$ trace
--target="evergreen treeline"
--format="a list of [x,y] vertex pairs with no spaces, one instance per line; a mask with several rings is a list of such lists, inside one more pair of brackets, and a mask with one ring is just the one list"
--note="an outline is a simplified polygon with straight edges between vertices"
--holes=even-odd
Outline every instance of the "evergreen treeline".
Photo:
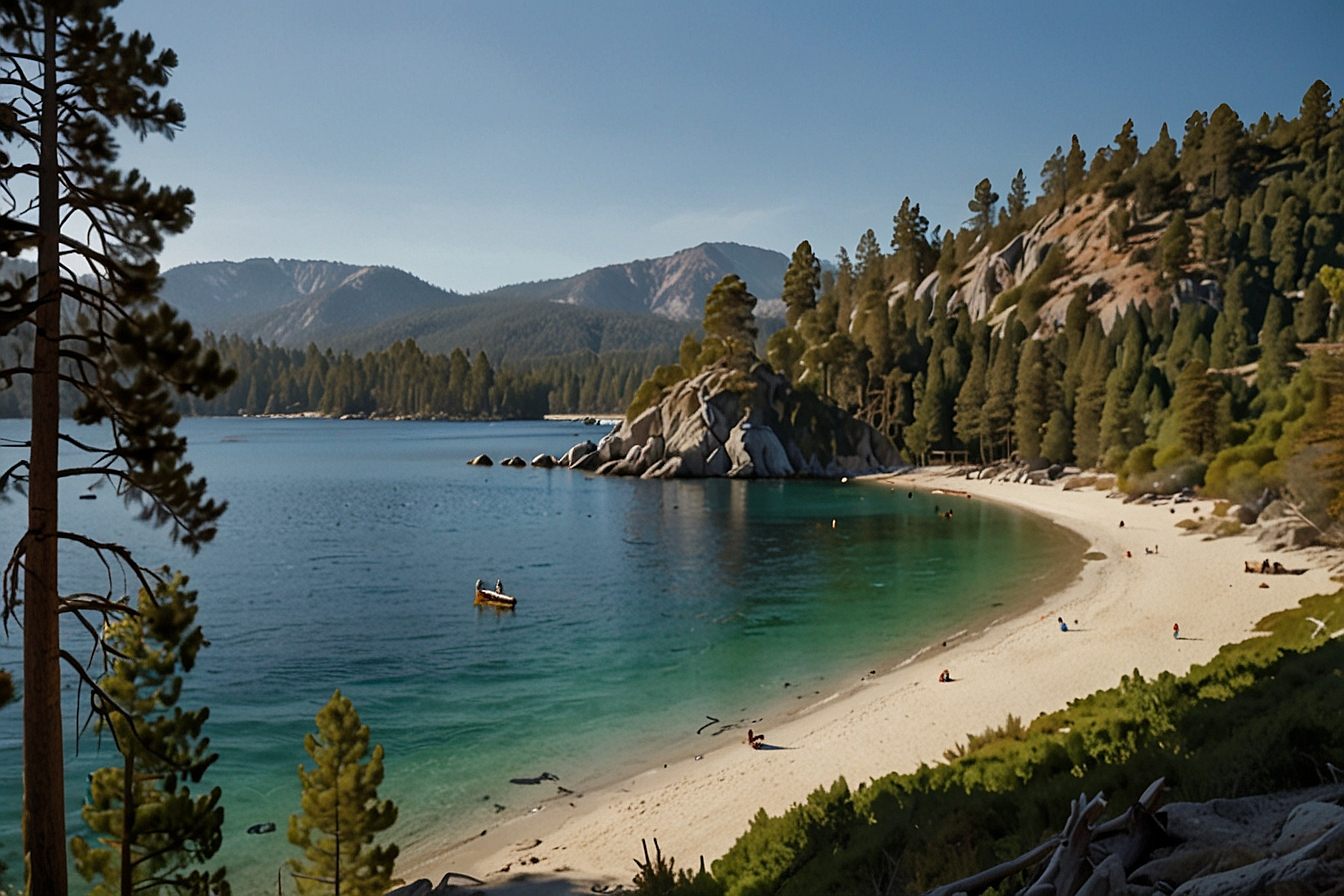
[[231,336],[205,336],[206,345],[217,350],[225,364],[239,374],[233,387],[212,401],[185,401],[183,411],[199,415],[270,414],[311,412],[329,416],[363,416],[468,419],[536,419],[547,413],[612,412],[625,408],[641,381],[672,355],[672,349],[597,354],[592,352],[534,360],[496,371],[483,351],[471,358],[460,348],[447,355],[428,355],[410,339],[359,357],[311,345],[305,350],[289,349]]
[[[1076,137],[1044,163],[1040,195],[1032,201],[1020,169],[1003,207],[987,178],[976,186],[964,227],[939,233],[907,197],[894,217],[889,254],[871,229],[862,235],[852,258],[842,247],[836,272],[822,271],[806,241],[795,252],[784,289],[789,324],[770,338],[767,354],[772,366],[863,417],[886,433],[911,461],[937,449],[966,449],[974,459],[1039,458],[1120,472],[1137,488],[1173,488],[1200,482],[1206,470],[1226,488],[1247,491],[1282,482],[1284,453],[1274,451],[1285,430],[1300,430],[1328,404],[1328,392],[1313,364],[1294,375],[1306,344],[1341,340],[1344,318],[1344,121],[1327,85],[1318,80],[1307,91],[1296,119],[1264,116],[1248,127],[1228,105],[1189,116],[1179,145],[1164,125],[1155,143],[1142,152],[1131,122],[1088,160]],[[1163,293],[1156,302],[1126,305],[1107,328],[1098,313],[1098,286],[1073,292],[1062,324],[1039,313],[1072,261],[1057,245],[1024,281],[998,295],[987,315],[974,320],[964,302],[951,300],[981,252],[997,250],[1047,216],[1104,214],[1111,248],[1135,266],[1144,265]]]

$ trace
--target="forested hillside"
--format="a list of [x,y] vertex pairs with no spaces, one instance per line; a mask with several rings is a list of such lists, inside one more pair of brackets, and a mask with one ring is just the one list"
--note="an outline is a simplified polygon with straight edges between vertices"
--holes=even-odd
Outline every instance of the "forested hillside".
[[842,248],[837,273],[823,272],[806,242],[795,252],[784,289],[788,326],[771,337],[767,355],[772,366],[858,413],[885,432],[912,461],[936,449],[965,449],[976,459],[1018,457],[1119,471],[1130,488],[1170,490],[1206,480],[1222,492],[1247,494],[1281,484],[1295,472],[1288,441],[1329,407],[1328,360],[1344,329],[1344,120],[1322,81],[1307,90],[1296,118],[1264,115],[1248,126],[1228,105],[1190,115],[1179,144],[1166,127],[1144,151],[1130,121],[1089,159],[1076,139],[1044,162],[1040,194],[1033,199],[1020,169],[1003,202],[987,178],[976,185],[964,227],[932,232],[917,203],[907,198],[894,216],[888,253],[873,229],[862,235],[852,256]]

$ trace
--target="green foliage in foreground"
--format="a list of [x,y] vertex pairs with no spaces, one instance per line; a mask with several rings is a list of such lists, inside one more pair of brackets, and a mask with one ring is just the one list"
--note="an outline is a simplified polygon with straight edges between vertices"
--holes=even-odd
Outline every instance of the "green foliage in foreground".
[[288,841],[304,851],[305,860],[289,860],[298,891],[306,896],[328,893],[330,886],[351,896],[381,896],[395,883],[391,875],[400,849],[395,845],[372,846],[375,837],[395,824],[399,812],[391,800],[379,800],[377,790],[384,777],[382,745],[369,750],[370,728],[362,722],[351,700],[337,691],[315,718],[319,734],[305,734],[305,750],[317,765],[310,771],[300,764],[299,775],[302,785],[301,812],[289,818]]
[[[1268,616],[1257,625],[1259,636],[1224,647],[1210,663],[1179,677],[1166,672],[1151,681],[1134,672],[1115,687],[1072,702],[1066,709],[1040,717],[1025,728],[1015,719],[949,752],[949,763],[884,777],[851,791],[842,778],[776,818],[761,811],[731,850],[712,865],[713,876],[662,881],[657,893],[745,896],[871,892],[875,882],[896,892],[916,893],[970,874],[1027,851],[1064,825],[1071,799],[1081,792],[1105,791],[1113,814],[1119,814],[1157,777],[1166,775],[1175,799],[1200,800],[1315,785],[1332,780],[1330,765],[1344,766],[1344,644],[1329,635],[1344,626],[1344,591],[1308,598],[1297,608]],[[1325,620],[1323,630],[1307,617]]]

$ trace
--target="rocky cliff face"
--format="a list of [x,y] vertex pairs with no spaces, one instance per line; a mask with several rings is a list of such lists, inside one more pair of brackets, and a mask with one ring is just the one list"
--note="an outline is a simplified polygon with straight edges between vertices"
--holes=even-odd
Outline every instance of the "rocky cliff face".
[[[992,315],[997,296],[1023,282],[1040,266],[1052,248],[1058,248],[1068,261],[1058,278],[1050,284],[1053,295],[1040,310],[1040,319],[1046,326],[1062,324],[1075,290],[1080,286],[1088,287],[1090,308],[1108,330],[1118,314],[1131,305],[1208,299],[1211,291],[1207,284],[1179,283],[1176,289],[1159,287],[1157,272],[1136,259],[1144,249],[1152,251],[1169,219],[1166,213],[1130,228],[1124,247],[1111,246],[1107,218],[1124,200],[1108,201],[1093,193],[1047,216],[998,251],[982,250],[959,273],[955,291],[948,305],[951,313],[964,306],[973,321]],[[916,295],[932,297],[938,289],[938,273],[932,273],[916,289]],[[1000,309],[996,321],[1007,316],[1008,309]],[[908,283],[897,287],[909,290]]]
[[779,478],[799,475],[829,477],[887,471],[903,465],[892,445],[869,425],[803,391],[793,390],[786,378],[773,372],[767,364],[758,364],[748,373],[721,362],[668,388],[658,403],[617,427],[596,446],[588,443],[574,447],[563,460],[573,468],[605,475],[639,476],[647,479],[718,477],[745,478]]

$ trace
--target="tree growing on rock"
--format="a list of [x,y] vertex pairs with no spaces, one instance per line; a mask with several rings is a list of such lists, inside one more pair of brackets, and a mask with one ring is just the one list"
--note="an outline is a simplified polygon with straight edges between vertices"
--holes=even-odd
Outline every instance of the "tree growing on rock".
[[310,771],[301,764],[298,773],[302,784],[301,813],[289,817],[288,841],[304,850],[304,860],[289,860],[300,893],[354,896],[380,896],[396,882],[392,876],[399,850],[396,845],[372,846],[376,835],[392,827],[399,811],[390,800],[378,800],[377,789],[384,777],[382,745],[369,750],[370,728],[363,724],[351,701],[336,690],[328,704],[316,714],[317,735],[305,734],[305,750],[317,765]]
[[754,316],[754,310],[757,300],[748,290],[746,285],[735,273],[726,276],[716,284],[706,298],[703,326],[707,343],[711,338],[720,341],[729,355],[738,356],[753,355],[758,331]]
[[1027,209],[1029,194],[1023,170],[1020,167],[1011,184],[1009,193],[1006,201],[1009,218],[1015,220]]
[[983,178],[975,187],[973,197],[968,203],[968,208],[972,213],[971,219],[967,222],[975,231],[982,233],[987,232],[994,222],[994,210],[1000,197],[992,188],[992,184],[988,178]]
[[803,313],[816,307],[816,295],[821,283],[821,266],[808,241],[804,240],[795,249],[785,275],[781,297],[786,307],[786,327],[795,328]]
[[[149,34],[120,32],[108,12],[115,0],[74,3],[17,0],[0,5],[0,132],[6,141],[0,164],[1,250],[11,256],[36,250],[36,274],[0,289],[0,334],[31,338],[31,349],[0,372],[0,380],[27,379],[31,398],[31,436],[26,442],[4,446],[28,454],[0,473],[0,492],[16,487],[26,496],[29,523],[5,570],[2,597],[5,623],[22,608],[24,636],[24,847],[34,896],[63,896],[68,891],[60,665],[62,658],[96,694],[95,676],[73,658],[83,650],[62,649],[59,619],[61,613],[116,619],[135,613],[127,597],[109,584],[103,593],[62,594],[58,589],[58,544],[78,546],[153,592],[157,578],[122,546],[59,528],[58,482],[82,476],[110,486],[192,551],[209,541],[224,506],[206,499],[204,480],[193,479],[173,407],[178,394],[211,397],[232,381],[213,351],[204,350],[187,323],[155,298],[160,282],[156,258],[166,235],[183,231],[191,222],[191,191],[154,187],[137,172],[118,171],[117,130],[142,139],[153,133],[171,138],[184,122],[183,106],[161,94],[178,59],[170,50],[158,50]],[[60,432],[62,390],[79,402],[73,413],[76,424],[104,426],[85,441]],[[58,446],[83,458],[61,468]],[[101,628],[90,621],[86,628],[97,642]]]

